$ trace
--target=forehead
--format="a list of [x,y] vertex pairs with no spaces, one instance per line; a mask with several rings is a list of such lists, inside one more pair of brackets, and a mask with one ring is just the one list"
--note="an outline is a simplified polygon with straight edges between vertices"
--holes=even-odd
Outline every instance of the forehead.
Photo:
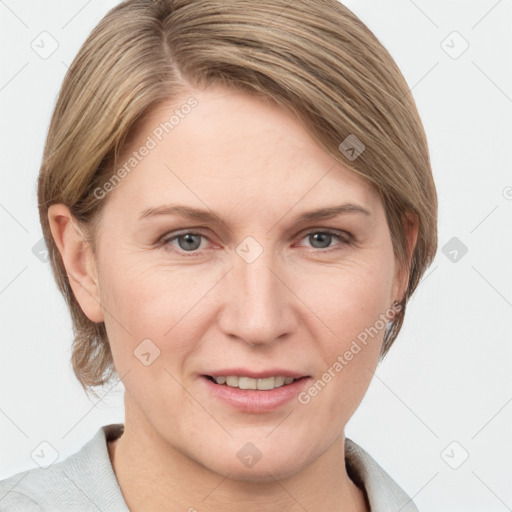
[[[230,205],[240,212],[247,206],[253,206],[290,209],[296,204],[318,206],[319,201],[339,203],[343,200],[358,201],[371,209],[379,199],[377,192],[365,179],[343,166],[316,144],[302,125],[288,113],[270,101],[238,91],[217,87],[203,90],[194,90],[177,99],[160,103],[149,112],[130,139],[130,143],[121,158],[119,167],[130,159],[137,159],[128,175],[114,190],[113,196],[119,196],[127,202],[150,208],[179,198],[198,206],[220,207]],[[150,148],[141,159],[140,152],[145,146]],[[194,108],[183,108],[193,103]]]

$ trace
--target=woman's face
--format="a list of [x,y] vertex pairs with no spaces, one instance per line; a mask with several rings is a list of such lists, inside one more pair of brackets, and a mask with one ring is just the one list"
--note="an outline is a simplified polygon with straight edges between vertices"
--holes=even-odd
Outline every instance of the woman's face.
[[[289,476],[308,466],[343,436],[344,427],[364,396],[376,367],[391,303],[404,295],[383,206],[378,193],[354,173],[345,169],[315,144],[302,127],[282,110],[247,95],[220,87],[192,92],[197,104],[165,133],[161,128],[186,100],[160,105],[142,124],[119,168],[132,156],[138,162],[107,196],[98,238],[98,315],[104,318],[117,371],[126,387],[126,418],[163,447],[175,450],[211,470],[236,479],[259,480]],[[222,383],[222,377],[247,377],[228,380],[233,386],[269,388],[283,384],[282,376],[300,379],[272,390],[236,388]],[[336,215],[319,215],[329,209],[340,209]],[[210,377],[221,377],[218,385]]]

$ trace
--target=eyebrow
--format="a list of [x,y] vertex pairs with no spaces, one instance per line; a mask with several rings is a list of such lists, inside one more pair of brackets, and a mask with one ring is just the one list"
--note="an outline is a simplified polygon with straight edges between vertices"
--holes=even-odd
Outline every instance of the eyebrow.
[[[209,223],[222,222],[218,215],[210,211],[191,207],[183,205],[161,205],[163,206],[149,208],[143,211],[138,219],[141,220],[151,217],[163,215],[175,215],[192,220]],[[372,213],[362,206],[350,203],[346,203],[338,206],[326,207],[302,213],[292,219],[296,223],[303,223],[318,220],[324,220],[347,214],[361,214],[370,217]]]

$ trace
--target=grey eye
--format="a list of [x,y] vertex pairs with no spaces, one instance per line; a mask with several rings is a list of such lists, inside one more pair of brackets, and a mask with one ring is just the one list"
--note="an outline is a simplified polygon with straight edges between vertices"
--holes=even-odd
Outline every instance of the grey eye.
[[187,233],[188,234],[181,235],[175,238],[178,240],[179,247],[185,251],[190,251],[197,250],[201,243],[202,235]]
[[332,239],[335,235],[328,233],[320,232],[312,233],[308,235],[309,240],[311,244],[314,248],[326,248],[330,246]]

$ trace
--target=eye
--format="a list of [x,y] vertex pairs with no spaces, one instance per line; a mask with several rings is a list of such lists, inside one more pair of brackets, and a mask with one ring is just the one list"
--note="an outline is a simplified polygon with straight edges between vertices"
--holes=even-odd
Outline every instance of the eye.
[[161,240],[161,244],[165,246],[175,241],[177,241],[178,249],[182,251],[191,253],[196,252],[199,248],[201,244],[201,239],[206,238],[205,236],[199,233],[189,232],[183,232],[185,233],[178,234],[171,236],[165,237]]
[[352,237],[349,233],[345,232],[341,232],[329,230],[320,230],[316,230],[310,231],[304,235],[303,239],[306,238],[310,242],[314,249],[331,249],[331,242],[335,239],[342,242],[342,245],[346,245],[352,243]]
[[[352,235],[348,232],[317,229],[311,230],[303,235],[300,240],[308,239],[312,247],[312,250],[317,250],[321,252],[326,252],[332,250],[337,250],[352,243],[353,239]],[[209,240],[206,236],[199,232],[187,232],[167,234],[157,244],[169,250],[174,250],[181,254],[188,253],[189,256],[200,255],[201,249],[205,249],[201,245],[202,239]],[[341,242],[341,247],[332,246],[333,239]]]

